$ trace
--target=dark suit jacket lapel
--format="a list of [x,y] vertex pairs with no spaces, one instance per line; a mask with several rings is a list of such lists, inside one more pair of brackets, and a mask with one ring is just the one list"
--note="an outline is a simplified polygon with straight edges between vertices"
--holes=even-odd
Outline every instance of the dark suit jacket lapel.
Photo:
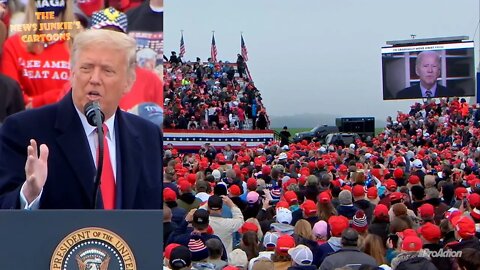
[[134,207],[134,202],[137,195],[137,188],[141,170],[142,163],[141,146],[138,134],[136,130],[124,115],[127,113],[117,110],[117,114],[115,126],[117,137],[117,194],[121,194],[117,198],[117,208],[130,209]]
[[93,194],[93,183],[95,175],[95,166],[91,157],[91,153],[85,133],[80,119],[75,109],[70,92],[58,103],[58,110],[55,128],[59,131],[57,139],[58,144],[71,168],[76,176],[76,180],[80,181],[83,187],[83,192],[86,192],[89,198],[91,198]]

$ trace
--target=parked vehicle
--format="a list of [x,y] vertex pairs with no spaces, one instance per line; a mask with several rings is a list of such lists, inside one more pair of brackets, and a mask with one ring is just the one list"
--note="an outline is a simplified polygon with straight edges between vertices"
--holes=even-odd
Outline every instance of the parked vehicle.
[[349,133],[357,133],[364,141],[369,135],[372,139],[375,135],[375,117],[343,117],[341,118],[336,118],[336,125],[340,132]]
[[358,139],[360,139],[360,136],[356,133],[331,133],[326,136],[325,140],[325,144],[328,145],[332,144],[338,146],[347,146],[353,143]]
[[308,142],[312,141],[324,143],[325,139],[326,136],[330,133],[334,133],[339,132],[339,128],[335,126],[322,125],[315,127],[312,130],[305,132],[296,133],[292,140],[296,143],[299,142],[303,140],[307,140]]

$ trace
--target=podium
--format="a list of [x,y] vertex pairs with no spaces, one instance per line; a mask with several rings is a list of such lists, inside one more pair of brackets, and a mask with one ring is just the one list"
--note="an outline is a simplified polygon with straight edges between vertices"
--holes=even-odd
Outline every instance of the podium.
[[63,270],[106,269],[111,270],[162,269],[163,257],[163,212],[159,210],[116,210],[112,211],[96,210],[37,210],[33,211],[15,210],[1,210],[0,215],[0,269],[18,269],[29,270],[44,269]]

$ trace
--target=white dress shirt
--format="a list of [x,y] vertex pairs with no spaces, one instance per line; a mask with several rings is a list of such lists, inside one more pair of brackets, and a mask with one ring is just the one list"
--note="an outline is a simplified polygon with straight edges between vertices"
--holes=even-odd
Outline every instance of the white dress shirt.
[[[96,127],[91,126],[88,122],[85,115],[82,113],[75,107],[75,109],[80,119],[87,138],[93,161],[97,167],[97,155],[98,139],[97,134]],[[116,171],[116,141],[114,124],[115,122],[115,114],[104,122],[108,128],[107,139],[114,177],[116,182],[117,169]],[[25,183],[21,187],[20,198],[21,208],[28,210],[35,210],[39,208],[39,202],[44,189],[42,189],[38,197],[33,200],[29,205],[24,194]]]

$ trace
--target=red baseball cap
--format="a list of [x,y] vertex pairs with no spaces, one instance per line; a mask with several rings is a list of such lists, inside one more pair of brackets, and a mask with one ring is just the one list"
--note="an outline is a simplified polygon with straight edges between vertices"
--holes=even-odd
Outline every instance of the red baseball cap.
[[374,186],[369,188],[368,187],[367,194],[367,198],[372,199],[376,199],[378,196],[378,189]]
[[221,162],[222,163],[226,162],[226,159],[224,155],[220,153],[216,155],[218,156],[216,157],[219,163]]
[[475,235],[475,225],[474,221],[470,218],[465,216],[457,216],[453,218],[452,219],[452,224],[454,228],[457,232],[461,238],[469,238]]
[[284,196],[285,200],[290,204],[288,205],[292,205],[298,202],[298,199],[296,193],[293,191],[288,191],[286,192],[285,192]]
[[236,196],[240,196],[242,194],[239,186],[235,184],[231,186],[228,190],[231,195]]
[[307,166],[309,167],[307,168],[311,170],[309,171],[313,171],[315,169],[316,165],[314,161],[309,161]]
[[480,210],[476,208],[473,208],[471,212],[470,211],[470,215],[472,218],[477,223],[480,219]]
[[169,189],[168,187],[163,190],[163,197],[165,202],[176,201],[177,199],[176,192],[170,188]]
[[285,208],[289,209],[290,205],[289,206],[288,202],[284,201],[279,201],[276,205],[276,209],[279,208]]
[[298,181],[299,185],[304,186],[306,183],[306,177],[305,175],[301,175],[298,179]]
[[329,193],[325,191],[323,192],[321,192],[318,197],[318,201],[321,203],[327,203],[331,202],[331,197]]
[[[81,1],[77,3],[77,4],[79,8],[86,16],[91,17],[93,14],[94,13],[100,10],[103,16],[103,8],[105,3],[104,0],[98,0],[96,1]],[[123,3],[121,0],[120,3]]]
[[173,249],[179,246],[181,246],[180,244],[176,243],[172,243],[170,244],[165,247],[164,256],[166,259],[170,259],[170,256]]
[[333,186],[340,187],[341,187],[341,184],[339,180],[337,179],[338,180],[333,180],[330,182]]
[[410,236],[417,236],[417,234],[415,230],[411,229],[405,229],[405,230],[401,232],[397,232],[397,235],[402,239],[403,239]]
[[186,192],[190,191],[192,186],[191,185],[188,181],[184,180],[179,182],[178,181],[178,186],[181,192]]
[[422,226],[417,229],[417,232],[426,240],[431,242],[435,242],[441,239],[441,232],[440,227],[430,222],[427,222]]
[[474,174],[470,174],[466,176],[466,180],[469,181],[474,180],[476,178]]
[[465,198],[468,193],[467,189],[464,187],[457,187],[455,190],[455,197],[460,200]]
[[190,174],[188,174],[187,177],[187,181],[193,186],[196,182],[196,174],[192,173]]
[[256,189],[257,185],[257,180],[254,178],[249,178],[247,181],[247,188],[250,188],[248,189],[255,187]]
[[404,238],[401,246],[402,250],[407,251],[418,251],[422,249],[423,244],[421,240],[418,236],[408,236]]
[[476,193],[473,193],[468,196],[468,200],[469,204],[473,207],[478,208],[480,207],[480,195]]
[[365,191],[364,186],[360,185],[355,185],[354,187],[353,185],[352,193],[354,197],[364,197],[365,195]]
[[446,217],[450,222],[451,224],[452,222],[452,220],[457,216],[461,216],[462,214],[463,213],[457,210],[453,210],[455,211],[446,211],[444,215],[445,215],[445,219]]
[[416,175],[413,174],[409,176],[408,180],[411,185],[415,185],[420,183],[420,178]]
[[396,183],[393,179],[389,179],[384,182],[384,186],[389,190],[391,190],[389,191],[395,190],[397,189],[397,185]]
[[287,234],[283,235],[278,238],[276,247],[275,247],[277,252],[281,254],[285,254],[286,255],[289,249],[295,247],[295,242],[294,238],[290,235],[285,235]]
[[333,236],[337,237],[341,235],[344,230],[349,227],[349,220],[344,216],[331,216],[328,220],[328,224],[329,224],[332,236]]
[[338,167],[338,171],[344,173],[348,171],[348,167],[346,165],[342,164]]
[[269,175],[271,172],[271,168],[268,166],[264,166],[262,169],[262,174],[265,175]]
[[393,173],[394,177],[397,178],[401,178],[403,177],[403,173],[404,173],[402,169],[400,168],[396,168]]
[[389,195],[390,201],[397,201],[402,199],[403,198],[403,194],[400,192],[394,192]]
[[208,166],[208,161],[200,161],[199,164],[199,170],[203,170],[202,171],[206,169]]
[[306,215],[316,214],[317,212],[317,210],[315,202],[312,200],[305,200],[305,201],[301,206],[301,208],[305,214]]
[[245,222],[239,229],[238,231],[243,234],[249,231],[258,232],[258,227],[255,223],[249,222]]
[[428,203],[425,203],[418,208],[418,212],[419,216],[423,219],[433,219],[434,215],[434,206]]
[[382,204],[378,204],[375,208],[373,213],[374,215],[374,217],[378,218],[383,216],[384,217],[388,217],[388,209],[386,205]]
[[297,180],[295,178],[291,178],[285,183],[284,188],[285,189],[287,189],[290,185],[295,184],[297,184]]
[[302,167],[299,172],[301,175],[305,177],[310,175],[311,173],[310,174],[310,169],[306,167]]
[[371,170],[371,174],[376,177],[376,178],[380,180],[382,178],[381,171],[380,169],[376,168],[375,168]]
[[326,164],[324,160],[318,160],[317,162],[317,166],[318,168],[322,168],[325,167]]

